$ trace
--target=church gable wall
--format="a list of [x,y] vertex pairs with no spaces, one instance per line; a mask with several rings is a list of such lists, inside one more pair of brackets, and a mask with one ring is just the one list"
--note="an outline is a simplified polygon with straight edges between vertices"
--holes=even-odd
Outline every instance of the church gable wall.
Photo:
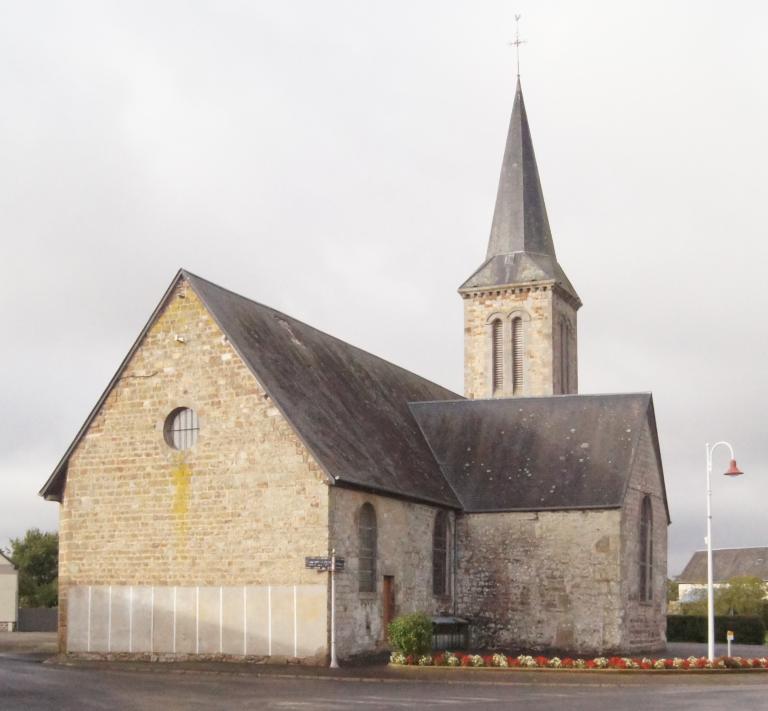
[[[622,594],[626,614],[624,626],[626,636],[625,645],[629,650],[651,650],[664,648],[666,639],[667,514],[664,503],[661,476],[651,435],[650,426],[646,423],[640,438],[622,513]],[[641,600],[640,587],[640,524],[643,498],[649,494],[652,510],[652,569],[651,600]]]
[[472,621],[473,647],[503,647],[510,650],[555,650],[576,653],[602,652],[619,648],[621,641],[620,510],[519,513],[462,514],[457,522],[459,561],[458,614]]
[[[449,513],[448,594],[444,596],[433,596],[432,551],[434,524],[438,508],[339,487],[331,487],[330,494],[331,541],[338,555],[345,558],[345,571],[336,576],[336,628],[338,656],[342,657],[389,648],[384,627],[384,576],[392,576],[394,580],[395,602],[394,615],[421,612],[429,614],[452,610],[452,547],[454,519],[453,513]],[[371,503],[376,513],[377,535],[376,587],[374,592],[359,592],[359,540],[358,526],[361,508],[366,503]]]
[[[247,605],[249,622],[249,634],[262,629],[261,652],[293,656],[295,634],[283,644],[267,645],[267,618],[278,624],[281,614],[291,622],[306,612],[313,617],[312,650],[299,638],[297,647],[307,656],[325,653],[326,578],[304,568],[304,557],[328,550],[328,489],[323,472],[224,336],[194,292],[182,281],[176,288],[71,457],[60,515],[60,578],[62,647],[68,638],[67,598],[70,591],[82,602],[77,612],[101,609],[101,598],[109,595],[113,627],[140,613],[130,605],[117,608],[117,600],[151,600],[169,610],[173,586],[173,612],[195,609],[209,621],[196,618],[191,630],[209,625],[215,633],[208,648],[219,650],[219,627],[234,603]],[[199,441],[185,452],[173,449],[164,441],[163,426],[167,415],[176,407],[191,407],[199,414]],[[102,623],[80,619],[82,629],[71,631],[84,645],[83,630]],[[189,620],[178,619],[178,631],[189,626]],[[106,640],[118,628],[102,631]],[[193,653],[200,644],[185,649]]]

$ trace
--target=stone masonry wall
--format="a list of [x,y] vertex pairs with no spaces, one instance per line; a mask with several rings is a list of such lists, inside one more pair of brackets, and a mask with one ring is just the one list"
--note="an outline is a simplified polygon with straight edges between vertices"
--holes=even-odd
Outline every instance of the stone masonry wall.
[[473,646],[533,650],[564,650],[576,653],[603,652],[618,648],[622,641],[621,630],[620,510],[519,513],[467,514],[459,517],[457,522],[459,559],[458,588],[458,614],[469,618],[473,624]]
[[[622,596],[624,601],[626,638],[624,644],[626,649],[643,651],[662,649],[666,642],[667,518],[663,497],[661,474],[658,466],[649,426],[645,425],[638,447],[622,514]],[[640,566],[640,519],[642,502],[646,494],[651,495],[653,540],[652,547],[652,600],[642,601],[639,594]]]
[[[553,379],[553,394],[578,394],[578,359],[577,350],[578,346],[577,311],[570,303],[563,299],[555,297],[553,301],[553,348],[554,356]],[[561,369],[561,353],[564,346],[560,324],[562,318],[571,326],[566,332],[567,343],[566,364],[568,379],[566,389]]]
[[[553,315],[556,309],[568,314],[573,325],[573,341],[570,353],[571,392],[576,392],[576,314],[574,309],[563,301],[550,284],[536,285],[462,294],[464,301],[464,395],[469,398],[488,398],[493,396],[491,389],[491,337],[489,319],[497,313],[505,319],[510,313],[521,312],[530,318],[523,320],[523,339],[525,354],[523,369],[523,396],[541,396],[559,393],[560,384],[558,370],[559,356],[556,350],[561,343],[553,330]],[[511,329],[507,328],[504,335],[506,364],[502,396],[511,397]]]
[[[67,592],[70,586],[103,585],[188,586],[319,584],[316,573],[305,569],[303,557],[328,549],[328,490],[323,473],[184,280],[178,286],[70,459],[60,516],[60,638],[63,650],[67,636]],[[200,430],[196,446],[183,452],[172,449],[164,441],[163,426],[168,413],[180,406],[192,407],[199,414]]]
[[[345,558],[345,572],[337,574],[336,610],[337,614],[337,654],[342,658],[377,649],[388,649],[383,624],[383,576],[393,576],[395,588],[395,615],[413,612],[435,613],[441,611],[452,611],[452,596],[436,597],[432,591],[432,546],[434,521],[438,509],[432,507],[333,486],[330,491],[330,516],[331,540],[337,554]],[[376,591],[372,593],[358,591],[358,523],[360,509],[365,502],[370,502],[376,511],[378,536]],[[453,530],[453,514],[449,514],[450,529]]]

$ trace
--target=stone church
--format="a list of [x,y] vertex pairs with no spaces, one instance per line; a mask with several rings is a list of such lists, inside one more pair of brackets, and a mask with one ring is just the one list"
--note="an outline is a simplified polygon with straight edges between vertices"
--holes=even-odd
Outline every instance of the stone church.
[[668,509],[651,394],[577,395],[577,313],[582,302],[556,258],[520,85],[518,79],[485,262],[458,288],[464,307],[465,397],[278,312],[181,269],[40,494],[60,504],[60,645],[68,653],[327,660],[331,635],[331,575],[308,567],[305,558],[337,552],[345,566],[335,574],[335,637],[340,658],[386,649],[385,626],[396,614],[416,611],[468,620],[473,647],[599,653],[648,651],[664,645]]

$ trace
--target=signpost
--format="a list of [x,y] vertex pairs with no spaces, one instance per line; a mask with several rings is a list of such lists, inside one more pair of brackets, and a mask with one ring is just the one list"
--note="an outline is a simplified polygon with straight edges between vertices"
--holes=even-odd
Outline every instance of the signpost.
[[734,639],[734,632],[728,629],[726,633],[727,645],[727,656],[731,658],[731,644]]
[[335,556],[335,549],[333,549],[330,556],[305,557],[305,568],[317,570],[317,572],[326,572],[330,573],[331,588],[331,602],[330,659],[330,668],[339,668],[338,661],[336,655],[335,630],[335,575],[339,572],[343,572],[344,568],[345,558]]

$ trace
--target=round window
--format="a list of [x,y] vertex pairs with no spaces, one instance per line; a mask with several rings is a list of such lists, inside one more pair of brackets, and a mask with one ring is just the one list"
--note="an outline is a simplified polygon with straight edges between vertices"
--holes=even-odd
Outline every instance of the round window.
[[181,407],[173,410],[166,419],[164,427],[164,435],[166,443],[171,447],[178,450],[185,450],[193,447],[196,443],[199,430],[199,426],[197,414],[193,409]]

